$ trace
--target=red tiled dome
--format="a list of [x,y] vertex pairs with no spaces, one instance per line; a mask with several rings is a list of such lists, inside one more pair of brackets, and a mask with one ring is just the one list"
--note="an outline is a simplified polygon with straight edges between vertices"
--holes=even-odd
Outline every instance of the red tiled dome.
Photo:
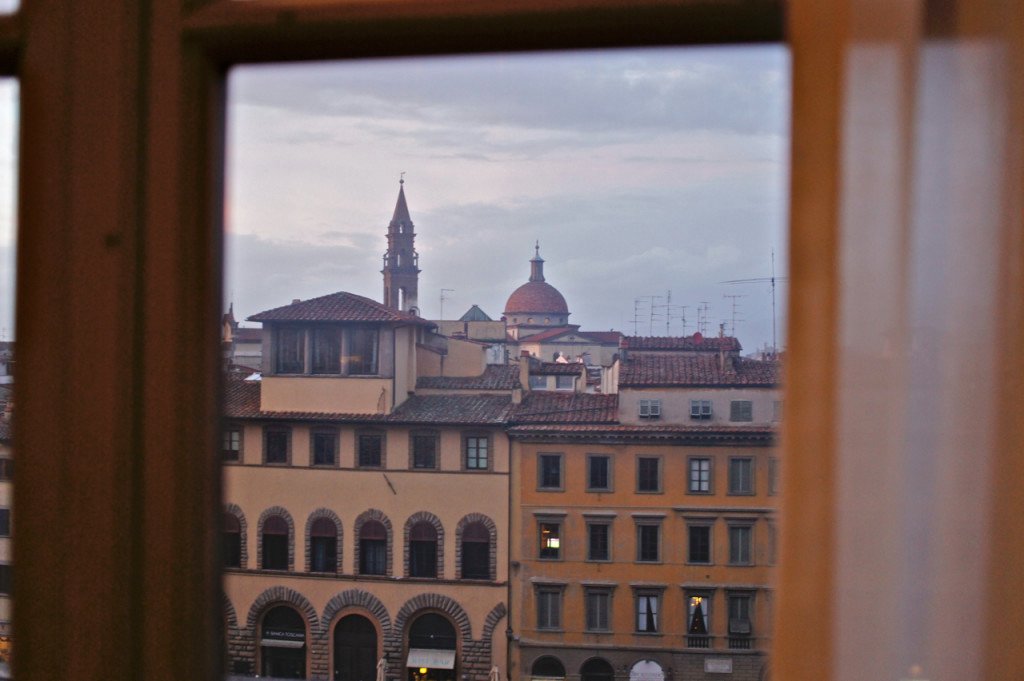
[[513,314],[549,314],[568,315],[569,313],[566,301],[558,290],[544,281],[529,281],[518,288],[511,294],[505,306],[504,314],[507,316]]

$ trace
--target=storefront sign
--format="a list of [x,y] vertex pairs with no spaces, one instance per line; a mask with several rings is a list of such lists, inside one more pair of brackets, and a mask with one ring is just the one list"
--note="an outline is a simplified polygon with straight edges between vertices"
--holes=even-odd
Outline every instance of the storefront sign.
[[263,634],[263,638],[267,639],[286,640],[293,640],[304,641],[305,637],[305,631],[288,630],[264,629]]
[[409,651],[406,668],[454,669],[455,663],[455,650],[421,649],[412,648]]
[[630,672],[629,681],[664,681],[665,677],[664,672],[659,664],[652,660],[641,660],[633,665]]
[[731,658],[704,658],[704,669],[705,673],[733,673],[733,662]]

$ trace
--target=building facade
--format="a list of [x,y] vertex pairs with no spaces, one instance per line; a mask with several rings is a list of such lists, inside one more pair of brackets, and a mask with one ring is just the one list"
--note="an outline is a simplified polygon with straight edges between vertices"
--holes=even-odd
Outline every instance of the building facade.
[[720,357],[717,346],[712,352],[627,353],[612,367],[616,391],[612,394],[529,394],[517,408],[508,431],[512,444],[511,595],[514,651],[509,678],[597,681],[640,681],[736,679],[766,679],[772,604],[772,566],[775,560],[775,512],[778,472],[774,441],[778,365],[740,359],[738,342]]

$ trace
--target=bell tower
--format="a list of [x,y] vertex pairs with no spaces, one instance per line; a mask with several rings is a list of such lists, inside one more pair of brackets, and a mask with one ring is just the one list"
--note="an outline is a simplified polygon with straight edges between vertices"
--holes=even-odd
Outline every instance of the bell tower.
[[404,192],[404,178],[401,178],[399,192],[393,216],[388,228],[387,237],[387,250],[383,257],[383,282],[384,288],[383,303],[390,308],[404,312],[419,314],[417,299],[418,277],[418,255],[414,246],[414,226],[409,213]]

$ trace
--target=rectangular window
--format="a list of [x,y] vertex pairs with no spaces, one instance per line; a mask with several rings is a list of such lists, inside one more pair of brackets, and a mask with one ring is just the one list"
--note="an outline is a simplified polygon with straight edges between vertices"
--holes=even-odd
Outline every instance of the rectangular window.
[[7,458],[0,458],[0,481],[11,481],[13,478],[13,470],[14,464],[13,459]]
[[588,455],[588,491],[608,491],[611,489],[610,470],[610,457],[599,455]]
[[639,418],[657,419],[661,417],[661,399],[639,399]]
[[778,493],[779,471],[779,460],[775,457],[770,457],[768,463],[768,495],[775,495]]
[[537,612],[537,629],[561,629],[561,610],[562,590],[558,588],[539,588],[536,590]]
[[378,332],[377,328],[357,327],[348,330],[347,337],[348,343],[346,361],[348,375],[376,375],[378,371]]
[[282,428],[266,428],[264,431],[264,464],[287,464],[289,460],[290,440],[290,429]]
[[752,401],[746,400],[735,400],[730,402],[730,421],[739,422],[749,422],[753,420],[752,413]]
[[573,376],[565,376],[561,375],[556,377],[556,389],[569,391],[574,389],[575,377]]
[[637,562],[658,562],[660,559],[660,524],[645,523],[647,524],[637,524]]
[[5,508],[0,510],[0,537],[7,537],[11,535],[10,510]]
[[487,470],[489,467],[489,440],[488,436],[467,436],[464,438],[465,460],[465,468],[471,470]]
[[752,527],[748,525],[736,526],[729,526],[729,563],[732,565],[749,565],[752,563],[751,559]]
[[699,564],[711,564],[711,535],[712,527],[709,525],[688,525],[688,555],[687,562]]
[[541,522],[539,525],[539,558],[544,559],[555,560],[560,559],[561,555],[560,550],[560,541],[561,523],[553,522]]
[[591,561],[606,561],[610,560],[610,526],[606,523],[588,523],[587,527],[588,537],[588,546],[587,559]]
[[242,429],[236,426],[228,426],[223,430],[222,459],[225,462],[239,462],[241,457]]
[[697,457],[689,459],[689,475],[688,492],[695,493],[707,494],[712,492],[711,481],[711,458]]
[[729,494],[754,494],[753,463],[753,459],[749,457],[734,457],[729,460],[728,486]]
[[729,648],[738,649],[749,649],[751,645],[750,637],[752,633],[752,605],[753,595],[748,593],[739,594],[732,593],[728,594],[728,622]]
[[8,564],[0,564],[0,594],[5,595],[12,595],[13,591],[12,566]]
[[637,492],[654,493],[661,492],[661,478],[660,473],[661,459],[657,457],[638,457],[637,462]]
[[366,433],[360,433],[357,437],[357,465],[361,468],[379,468],[383,467],[384,436],[380,434]]
[[332,431],[313,431],[311,434],[312,464],[316,466],[334,466],[337,460],[338,436],[336,432]]
[[305,372],[305,334],[303,329],[284,327],[276,328],[275,341],[275,372],[282,374],[300,374]]
[[341,374],[341,336],[339,328],[327,328],[315,328],[311,330],[311,370],[313,374]]
[[711,621],[709,615],[711,599],[711,593],[700,593],[687,592],[687,648],[710,648],[710,627]]
[[562,489],[562,454],[538,454],[538,489],[558,490]]
[[712,402],[709,400],[690,400],[690,415],[691,419],[695,419],[704,420],[711,419],[712,415]]
[[610,631],[610,610],[611,592],[607,589],[586,588],[585,593],[585,631],[596,632]]
[[531,375],[529,378],[529,386],[530,390],[535,390],[540,391],[547,390],[548,384],[547,376],[539,375]]
[[414,434],[411,436],[412,458],[412,467],[415,469],[437,469],[438,436],[435,434],[428,433],[426,434]]
[[642,592],[636,593],[636,631],[643,633],[657,633],[660,629],[660,593]]

